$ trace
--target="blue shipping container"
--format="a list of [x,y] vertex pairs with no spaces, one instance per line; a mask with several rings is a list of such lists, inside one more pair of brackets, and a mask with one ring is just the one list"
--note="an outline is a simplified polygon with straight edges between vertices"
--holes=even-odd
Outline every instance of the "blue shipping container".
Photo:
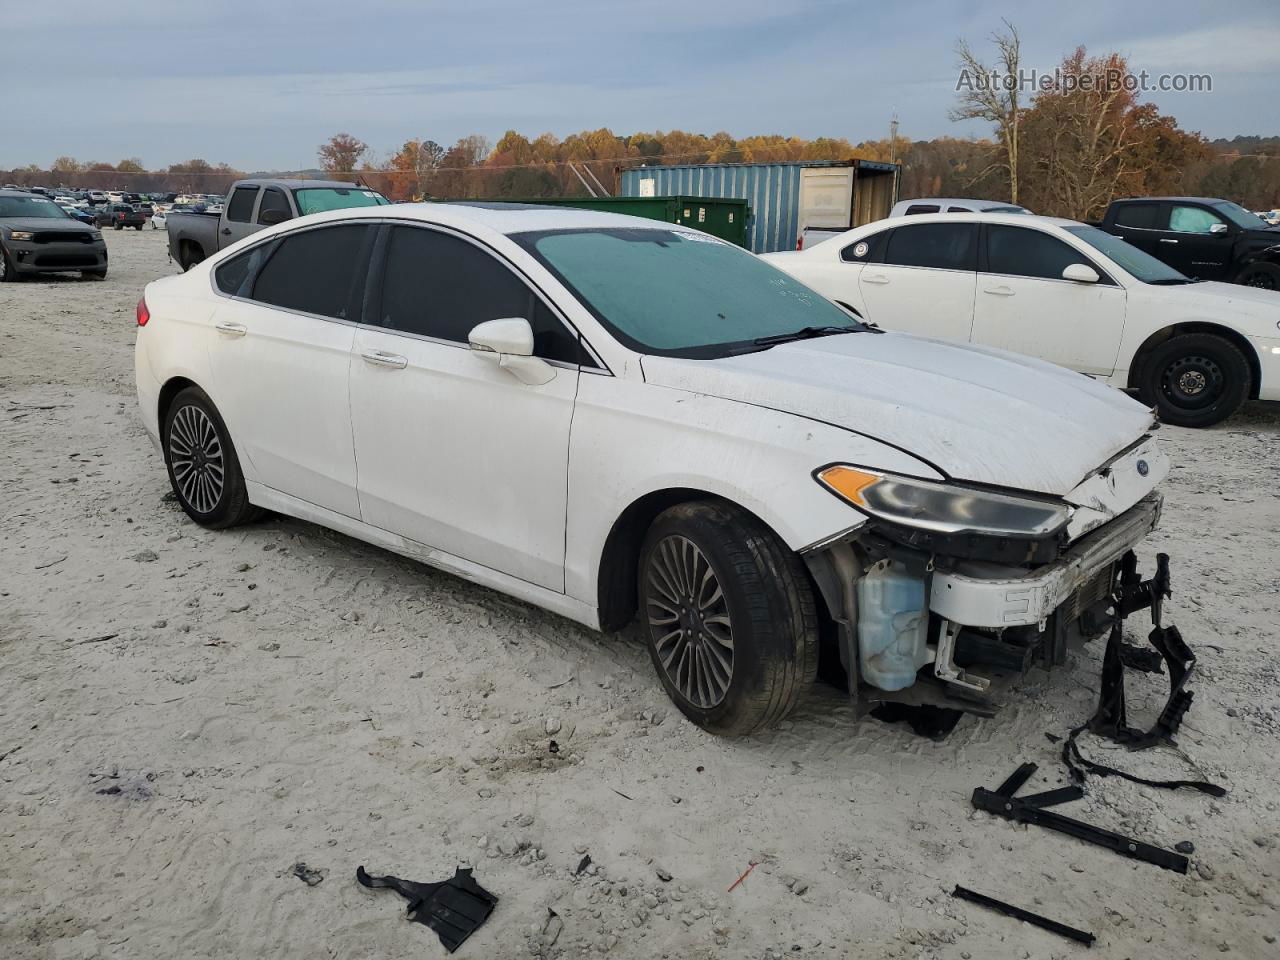
[[[752,218],[748,229],[747,248],[756,253],[795,249],[799,228],[802,170],[809,168],[855,166],[859,176],[888,174],[890,182],[896,186],[896,167],[890,164],[854,161],[823,162],[672,165],[653,165],[620,170],[620,195],[636,197],[677,195],[714,198],[735,198],[748,200]],[[888,206],[868,219],[877,219],[888,214]]]

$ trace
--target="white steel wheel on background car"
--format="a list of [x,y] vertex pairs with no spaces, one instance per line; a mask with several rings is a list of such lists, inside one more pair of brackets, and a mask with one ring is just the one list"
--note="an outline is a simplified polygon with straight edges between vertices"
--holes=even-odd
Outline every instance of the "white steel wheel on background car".
[[250,503],[235,449],[220,415],[205,393],[194,387],[187,387],[176,396],[166,412],[163,425],[162,444],[167,470],[175,496],[186,514],[198,524],[213,529],[232,527],[255,519],[262,512]]
[[728,735],[747,734],[775,723],[788,714],[817,675],[818,633],[816,602],[802,562],[759,520],[747,512],[721,501],[699,501],[672,506],[653,522],[642,546],[638,569],[640,613],[653,663],[668,695],[687,717],[711,732]]

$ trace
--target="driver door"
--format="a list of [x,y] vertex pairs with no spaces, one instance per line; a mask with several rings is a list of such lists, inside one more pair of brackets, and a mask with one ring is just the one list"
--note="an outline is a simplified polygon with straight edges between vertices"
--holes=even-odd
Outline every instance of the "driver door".
[[[364,326],[357,331],[352,351],[350,395],[361,513],[363,521],[457,557],[563,593],[569,434],[579,375],[577,336],[506,262],[465,236],[426,226],[386,225],[371,275],[372,295]],[[484,321],[515,317],[527,318],[535,332],[535,354],[553,364],[555,375],[547,384],[529,385],[468,348],[468,332]]]
[[[1126,314],[1126,293],[1087,256],[1059,238],[1033,228],[988,224],[983,227],[984,256],[978,276],[972,342],[1038,357],[1089,375],[1108,376],[1114,371]],[[1090,284],[1062,279],[1063,270],[1070,264],[1085,264],[1099,274],[1099,282]]]

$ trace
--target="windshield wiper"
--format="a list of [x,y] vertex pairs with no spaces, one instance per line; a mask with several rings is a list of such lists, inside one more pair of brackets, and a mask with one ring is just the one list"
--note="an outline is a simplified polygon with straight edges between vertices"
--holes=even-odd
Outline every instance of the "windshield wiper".
[[846,333],[859,332],[861,326],[846,326],[826,325],[822,326],[810,326],[788,333],[756,338],[751,342],[758,346],[770,346],[795,341]]
[[1148,281],[1152,285],[1179,285],[1192,284],[1202,282],[1199,278],[1187,278],[1167,278]]

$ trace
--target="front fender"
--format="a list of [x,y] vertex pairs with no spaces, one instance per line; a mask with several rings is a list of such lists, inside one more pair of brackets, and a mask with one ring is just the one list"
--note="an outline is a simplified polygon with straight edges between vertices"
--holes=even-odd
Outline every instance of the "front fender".
[[840,428],[770,409],[614,377],[583,375],[575,408],[569,456],[566,543],[566,591],[571,597],[596,605],[601,559],[610,530],[628,507],[646,495],[668,490],[695,490],[731,501],[762,519],[789,548],[798,551],[830,539],[865,522],[865,516],[830,494],[813,479],[813,470],[840,460],[923,477],[942,479],[932,468],[906,453]]

